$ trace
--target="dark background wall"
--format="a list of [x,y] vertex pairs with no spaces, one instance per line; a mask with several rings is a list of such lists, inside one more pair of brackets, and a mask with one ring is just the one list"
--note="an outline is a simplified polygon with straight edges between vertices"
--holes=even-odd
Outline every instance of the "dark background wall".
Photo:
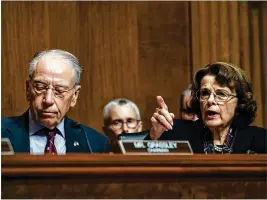
[[162,95],[171,111],[178,115],[179,106],[179,94],[190,84],[191,78],[195,70],[215,60],[230,61],[246,70],[254,86],[255,94],[259,107],[258,116],[254,124],[267,127],[266,115],[267,111],[266,100],[267,89],[266,50],[267,43],[266,22],[266,3],[228,2],[82,2],[49,2],[2,2],[2,93],[2,117],[21,114],[29,107],[25,97],[25,82],[28,77],[28,63],[36,51],[47,49],[57,48],[66,50],[77,56],[84,67],[84,71],[81,80],[82,90],[76,107],[70,111],[69,116],[100,131],[103,123],[103,107],[112,99],[122,97],[128,98],[136,103],[140,109],[145,128],[150,128],[150,118],[156,107],[156,95]]

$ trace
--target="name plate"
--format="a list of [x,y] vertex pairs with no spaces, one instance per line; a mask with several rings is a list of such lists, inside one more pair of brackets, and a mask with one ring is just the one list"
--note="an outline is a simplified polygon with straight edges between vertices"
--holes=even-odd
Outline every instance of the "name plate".
[[147,140],[119,140],[118,143],[122,153],[124,154],[147,155],[155,154],[157,155],[161,154],[176,155],[192,155],[193,153],[190,143],[187,141],[177,141]]

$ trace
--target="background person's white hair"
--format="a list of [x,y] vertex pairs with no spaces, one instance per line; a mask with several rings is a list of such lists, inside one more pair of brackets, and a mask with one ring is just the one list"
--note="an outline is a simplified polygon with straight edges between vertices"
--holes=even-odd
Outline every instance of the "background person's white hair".
[[113,100],[108,103],[104,108],[103,110],[104,120],[104,125],[107,126],[110,120],[110,110],[116,106],[118,105],[121,106],[126,105],[130,105],[134,110],[136,114],[137,118],[137,120],[141,120],[140,112],[139,109],[135,103],[127,99],[123,98],[119,98],[114,100]]
[[53,50],[41,51],[36,53],[32,59],[29,64],[29,77],[31,80],[35,67],[41,58],[46,57],[52,57],[57,59],[61,59],[68,62],[71,66],[74,72],[74,77],[75,85],[77,85],[79,84],[82,71],[82,67],[80,63],[79,62],[78,58],[77,58],[72,54],[66,51],[58,49],[51,49]]

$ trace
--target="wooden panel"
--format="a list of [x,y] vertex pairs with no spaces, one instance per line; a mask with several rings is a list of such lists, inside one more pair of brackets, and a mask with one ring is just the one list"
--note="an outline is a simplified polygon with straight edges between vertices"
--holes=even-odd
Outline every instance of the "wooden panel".
[[250,12],[250,21],[253,32],[252,33],[252,53],[251,66],[252,80],[252,84],[254,91],[254,96],[257,103],[258,110],[262,112],[257,112],[257,114],[256,121],[259,126],[263,126],[262,109],[262,100],[261,81],[261,62],[260,47],[260,43],[259,39],[260,35],[259,30],[259,11],[256,9],[251,9]]
[[210,32],[211,32],[208,27],[209,27],[208,21],[210,14],[209,10],[210,12],[209,6],[210,8],[210,2],[200,2],[199,5],[199,14],[200,32],[200,40],[202,41],[200,47],[200,57],[199,68],[201,68],[205,66],[209,63],[211,62],[210,55],[210,43],[211,45],[210,37]]
[[239,16],[240,42],[240,67],[246,72],[249,79],[250,81],[251,79],[250,58],[250,44],[249,46],[250,40],[249,31],[248,6],[247,2],[240,2],[239,5]]
[[211,39],[210,46],[210,55],[211,53],[210,61],[213,62],[217,61],[218,57],[219,57],[218,52],[219,49],[217,43],[219,40],[219,6],[218,2],[213,1],[213,2],[209,3],[211,4],[209,10],[210,8],[210,18],[209,16],[210,24],[212,25],[208,26],[210,30],[211,34],[210,41]]
[[219,24],[220,39],[218,44],[220,45],[220,49],[219,54],[220,55],[219,59],[222,61],[230,62],[229,61],[230,56],[229,37],[229,22],[228,3],[230,2],[226,2],[226,1],[224,2],[218,2],[220,3],[219,10],[220,15],[219,16]]
[[197,2],[191,2],[190,5],[190,17],[191,43],[191,51],[192,63],[192,67],[193,75],[200,67],[200,63],[199,65],[200,59],[200,32],[199,13],[199,3]]
[[[125,97],[137,103],[141,111],[141,115],[145,122],[145,128],[150,128],[150,118],[156,106],[156,95],[161,94],[167,99],[172,112],[179,111],[179,94],[190,84],[190,58],[188,6],[188,2],[49,2],[2,2],[2,86],[7,86],[2,88],[2,117],[22,114],[29,106],[24,98],[25,92],[25,82],[28,77],[28,63],[36,51],[52,48],[60,48],[71,52],[79,58],[84,69],[81,81],[82,88],[77,105],[69,114],[73,119],[90,126],[102,132],[103,118],[103,108],[107,102],[115,98]],[[182,79],[176,79],[180,74],[184,74]]]
[[18,115],[23,113],[28,106],[25,95],[25,89],[26,91],[25,82],[28,77],[28,63],[36,51],[49,47],[49,38],[47,34],[49,31],[47,28],[47,16],[45,15],[46,7],[44,3],[40,2],[26,2],[22,3],[14,2],[2,2],[2,64],[2,81],[1,79],[2,87],[2,116]]
[[[84,68],[81,82],[82,88],[77,107],[71,111],[69,115],[76,120],[100,131],[103,123],[102,109],[107,102],[117,97],[125,97],[135,101],[140,108],[145,130],[150,127],[150,117],[156,107],[156,95],[161,95],[165,98],[170,110],[177,114],[179,109],[179,95],[190,83],[192,74],[199,68],[211,61],[218,60],[234,62],[239,62],[241,67],[246,70],[250,78],[253,65],[251,65],[252,60],[260,64],[261,76],[254,75],[254,80],[258,82],[254,87],[260,105],[257,119],[255,125],[262,125],[264,119],[266,128],[266,78],[265,62],[263,54],[266,50],[266,31],[260,23],[265,24],[266,20],[266,14],[258,15],[253,26],[248,23],[250,19],[248,14],[253,7],[246,2],[92,2],[2,2],[2,117],[21,114],[28,108],[28,103],[24,100],[25,90],[25,82],[28,77],[28,62],[36,51],[52,48],[59,48],[67,50],[75,54],[80,60]],[[262,6],[253,8],[259,10]],[[259,30],[255,33],[253,27]],[[256,41],[255,45],[252,38]]]
[[260,30],[261,35],[260,42],[261,46],[260,51],[261,49],[262,65],[261,69],[262,73],[261,79],[262,81],[262,93],[263,117],[263,122],[265,127],[267,128],[267,58],[267,25],[266,27],[267,21],[267,2],[265,2],[261,7],[261,11],[260,28],[261,32]]
[[228,6],[229,8],[229,29],[230,35],[229,33],[230,45],[231,49],[228,50],[232,53],[230,53],[230,58],[229,60],[233,63],[238,66],[240,66],[240,54],[239,33],[239,25],[238,23],[239,17],[238,2],[231,1]]
[[138,39],[139,61],[139,74],[141,97],[144,100],[140,104],[144,114],[145,122],[149,122],[147,127],[150,127],[150,119],[156,107],[158,107],[156,100],[156,95],[162,95],[170,110],[177,116],[179,112],[179,96],[182,91],[187,88],[191,81],[190,75],[189,48],[189,35],[188,2],[140,2],[138,5]]
[[[106,103],[115,98],[125,97],[135,101],[139,98],[138,63],[137,35],[136,10],[135,5],[129,2],[115,3],[117,2],[80,2],[78,8],[78,15],[79,21],[88,24],[85,26],[80,23],[79,30],[79,38],[81,38],[79,45],[79,51],[78,55],[84,65],[84,72],[81,84],[83,88],[81,94],[76,110],[71,113],[73,118],[78,120],[95,128],[100,131],[103,124],[103,109]],[[80,111],[86,111],[82,115]]]
[[265,13],[266,3],[260,2],[194,2],[190,2],[191,22],[191,41],[193,70],[199,69],[198,64],[204,65],[208,64],[208,60],[217,61],[223,61],[230,62],[244,69],[247,74],[248,78],[252,83],[254,93],[258,106],[257,117],[253,125],[263,126],[267,128],[263,123],[266,119],[267,113],[264,105],[266,105],[266,78],[264,77],[266,65],[264,53],[264,49],[267,45],[264,39],[265,35],[264,28],[266,25],[261,24],[266,21],[266,16],[259,13]]
[[266,176],[267,172],[266,155],[212,155],[166,156],[162,155],[152,156],[96,155],[81,155],[77,154],[62,156],[34,156],[22,154],[11,156],[2,156],[2,198],[102,198],[213,198],[266,198]]

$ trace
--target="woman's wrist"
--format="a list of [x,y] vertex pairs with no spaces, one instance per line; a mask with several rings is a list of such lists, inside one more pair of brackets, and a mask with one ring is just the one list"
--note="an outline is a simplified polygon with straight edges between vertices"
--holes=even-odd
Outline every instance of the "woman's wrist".
[[154,128],[152,127],[150,130],[150,138],[153,140],[157,140],[159,138],[155,132]]

